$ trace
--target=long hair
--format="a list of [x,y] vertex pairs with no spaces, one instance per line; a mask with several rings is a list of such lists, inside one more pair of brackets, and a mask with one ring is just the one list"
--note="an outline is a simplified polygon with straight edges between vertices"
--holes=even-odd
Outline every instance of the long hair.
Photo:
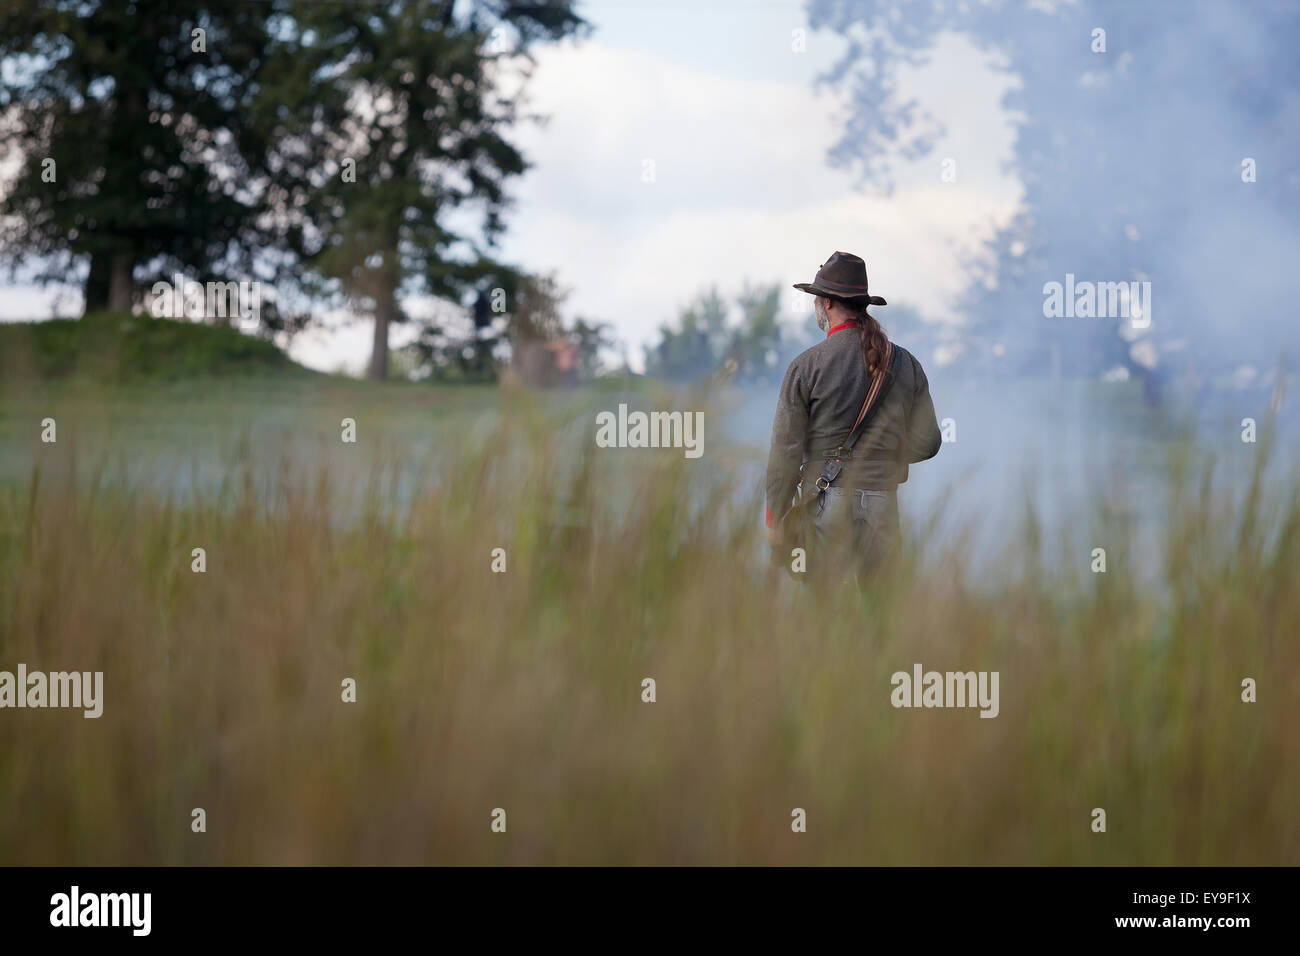
[[864,362],[873,378],[883,367],[888,346],[888,339],[884,330],[878,321],[867,310],[866,305],[858,305],[841,301],[842,306],[852,312],[859,329],[860,347]]

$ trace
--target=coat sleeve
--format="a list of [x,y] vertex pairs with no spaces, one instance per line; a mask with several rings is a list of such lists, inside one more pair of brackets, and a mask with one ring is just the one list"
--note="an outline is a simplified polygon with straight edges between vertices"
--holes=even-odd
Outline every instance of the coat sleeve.
[[781,387],[774,419],[766,476],[767,523],[769,527],[790,509],[799,480],[799,474],[804,455],[809,417],[809,392],[802,370],[796,360],[788,368]]
[[942,439],[928,385],[928,380],[920,364],[913,358],[915,380],[906,438],[907,463],[915,463],[933,458],[940,450]]

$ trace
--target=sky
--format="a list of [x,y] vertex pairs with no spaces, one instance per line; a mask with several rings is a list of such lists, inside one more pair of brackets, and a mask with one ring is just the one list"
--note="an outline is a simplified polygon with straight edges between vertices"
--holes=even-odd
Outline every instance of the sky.
[[[524,125],[513,136],[533,168],[517,180],[500,256],[533,272],[554,272],[570,294],[563,313],[608,322],[634,369],[642,366],[642,351],[688,300],[712,285],[729,298],[751,283],[781,283],[786,321],[811,321],[811,298],[789,287],[812,279],[819,265],[837,249],[866,259],[872,292],[916,309],[930,322],[961,322],[954,305],[984,240],[1011,218],[1023,197],[1019,182],[1006,171],[1013,154],[1014,118],[1000,103],[1012,79],[969,43],[953,35],[940,41],[928,65],[902,76],[900,93],[914,97],[944,125],[945,133],[925,160],[897,163],[893,195],[858,187],[853,172],[830,167],[827,158],[847,111],[844,92],[817,88],[815,79],[843,54],[845,37],[808,29],[803,3],[780,0],[606,0],[578,5],[594,28],[588,39],[540,48],[528,92],[528,107],[549,117],[544,126]],[[301,334],[290,344],[290,355],[313,368],[360,371],[369,357],[370,327],[359,323]],[[67,287],[0,287],[0,319],[74,314],[80,295]],[[946,156],[960,156],[957,182],[942,183],[939,165]],[[403,329],[392,340],[398,346],[411,330]],[[887,306],[879,316],[890,329]]]

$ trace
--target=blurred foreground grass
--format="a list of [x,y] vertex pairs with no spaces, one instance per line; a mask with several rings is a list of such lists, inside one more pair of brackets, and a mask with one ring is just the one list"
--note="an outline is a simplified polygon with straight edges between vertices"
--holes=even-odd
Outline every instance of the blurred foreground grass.
[[[338,383],[304,394],[325,425],[303,434],[283,392],[267,392],[263,419],[285,415],[282,429],[249,444],[229,407],[178,418],[184,387],[132,407],[153,407],[165,447],[185,420],[195,452],[211,455],[202,481],[151,468],[147,421],[123,469],[92,440],[117,428],[111,407],[74,393],[50,398],[60,420],[59,443],[43,446],[29,421],[0,485],[0,669],[103,670],[104,714],[90,721],[75,710],[0,710],[0,863],[146,864],[146,863],[1294,864],[1300,861],[1300,501],[1294,476],[1239,500],[1219,494],[1213,466],[1189,452],[1170,460],[1160,588],[1145,590],[1126,566],[1131,528],[1102,492],[1075,542],[1045,542],[1032,514],[1009,544],[995,575],[974,571],[960,536],[909,529],[915,549],[863,599],[846,592],[826,601],[784,580],[773,583],[763,562],[757,494],[738,497],[727,464],[685,461],[678,451],[594,451],[570,399],[434,391],[420,415],[458,415],[457,438],[432,448],[402,440],[420,430],[409,416],[380,440],[368,424],[397,400],[424,402],[413,388],[389,393]],[[981,720],[977,710],[893,709],[889,676],[916,663],[934,669],[1000,672],[1000,716]],[[359,444],[338,442],[339,410],[358,408]],[[1104,542],[1109,572],[1088,572],[1090,548]],[[190,572],[192,547],[207,549],[207,573]],[[1241,679],[1258,681],[1259,703],[1241,702]],[[808,833],[791,833],[791,809],[807,810]],[[1090,832],[1091,809],[1106,809],[1108,833]],[[207,833],[191,833],[191,808],[207,810]],[[493,809],[508,811],[508,833],[490,832]],[[657,680],[657,703],[641,702],[641,679]],[[506,574],[490,572],[492,548],[505,548]],[[340,701],[340,681],[355,677],[355,705]],[[1062,564],[1044,559],[1057,546],[1077,557]],[[6,447],[16,447],[18,428],[11,407]]]

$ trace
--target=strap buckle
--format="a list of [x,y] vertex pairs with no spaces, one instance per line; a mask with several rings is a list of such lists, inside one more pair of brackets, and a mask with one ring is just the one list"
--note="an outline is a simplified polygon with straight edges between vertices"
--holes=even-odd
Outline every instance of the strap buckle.
[[820,475],[814,482],[815,485],[822,493],[828,490],[830,483],[824,475]]

